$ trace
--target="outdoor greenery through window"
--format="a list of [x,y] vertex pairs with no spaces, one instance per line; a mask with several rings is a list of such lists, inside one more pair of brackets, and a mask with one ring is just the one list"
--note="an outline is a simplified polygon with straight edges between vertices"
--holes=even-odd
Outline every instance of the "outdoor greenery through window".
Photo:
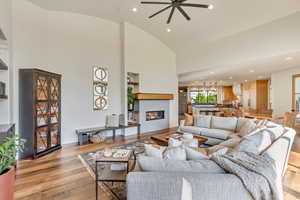
[[217,102],[217,92],[214,90],[205,90],[201,91],[191,91],[190,94],[192,102],[192,103],[203,104],[216,104]]

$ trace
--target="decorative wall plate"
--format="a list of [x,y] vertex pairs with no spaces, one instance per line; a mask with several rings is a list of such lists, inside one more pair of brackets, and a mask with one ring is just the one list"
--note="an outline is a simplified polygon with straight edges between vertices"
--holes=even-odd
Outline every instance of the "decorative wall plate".
[[94,110],[104,110],[108,108],[108,72],[107,68],[103,67],[94,67],[94,80],[93,87],[94,103],[93,101],[94,106]]

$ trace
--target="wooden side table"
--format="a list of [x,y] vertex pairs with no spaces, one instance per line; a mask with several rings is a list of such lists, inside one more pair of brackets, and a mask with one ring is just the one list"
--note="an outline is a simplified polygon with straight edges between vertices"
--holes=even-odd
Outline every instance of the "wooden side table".
[[[99,193],[98,182],[113,182],[111,183],[118,182],[126,182],[127,175],[129,171],[129,162],[131,157],[134,156],[134,160],[135,158],[133,150],[121,149],[116,149],[116,151],[119,150],[124,150],[128,151],[128,155],[126,157],[122,158],[106,157],[102,156],[95,161],[95,182],[96,200],[98,200]],[[118,171],[112,171],[111,168],[111,164],[118,164],[116,163],[123,164],[121,163],[126,164],[126,170]],[[113,191],[110,192],[114,193]]]

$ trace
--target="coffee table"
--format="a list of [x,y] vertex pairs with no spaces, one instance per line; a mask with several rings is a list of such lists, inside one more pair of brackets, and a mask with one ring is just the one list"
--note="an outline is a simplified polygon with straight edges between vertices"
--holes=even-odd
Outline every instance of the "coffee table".
[[[161,146],[168,146],[168,143],[170,136],[175,134],[179,134],[183,135],[183,133],[179,132],[168,132],[168,133],[152,136],[151,137],[152,140],[157,144]],[[198,140],[198,144],[200,145],[206,143],[204,142],[208,141],[208,139],[200,136],[193,136],[193,138]]]

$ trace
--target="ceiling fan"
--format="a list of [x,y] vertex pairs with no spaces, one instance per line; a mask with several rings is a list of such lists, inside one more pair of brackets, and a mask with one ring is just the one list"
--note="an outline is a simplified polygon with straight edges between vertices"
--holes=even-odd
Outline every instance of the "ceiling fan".
[[148,17],[151,18],[171,8],[171,11],[168,18],[167,23],[168,24],[170,23],[175,10],[176,8],[187,20],[191,20],[191,19],[188,14],[184,11],[182,7],[193,7],[202,8],[213,9],[213,5],[203,4],[185,3],[188,0],[169,0],[172,2],[152,2],[142,1],[141,4],[155,4],[164,5],[168,5],[168,6]]

